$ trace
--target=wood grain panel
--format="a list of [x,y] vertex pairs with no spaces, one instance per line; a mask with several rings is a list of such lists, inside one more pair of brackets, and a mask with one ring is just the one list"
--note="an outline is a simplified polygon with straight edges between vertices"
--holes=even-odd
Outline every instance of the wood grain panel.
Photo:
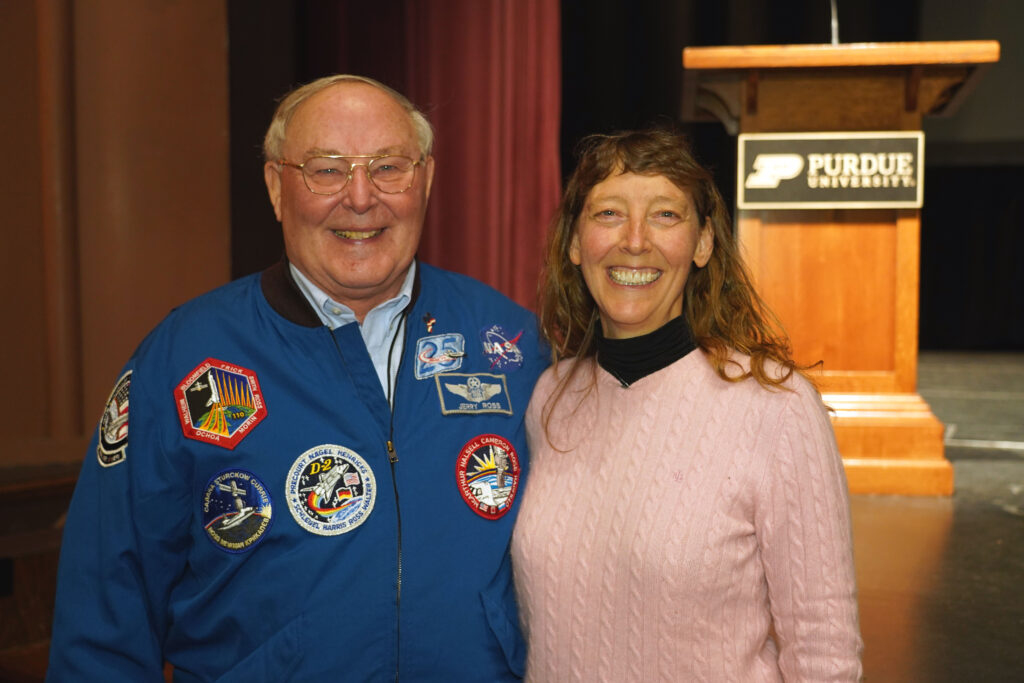
[[201,0],[153,3],[130,0],[105,0],[75,5],[76,120],[78,129],[78,215],[81,251],[81,292],[83,303],[84,402],[88,425],[93,425],[122,366],[141,339],[173,307],[230,279],[230,248],[226,4]]
[[797,360],[807,364],[823,361],[825,371],[871,371],[892,372],[896,366],[893,351],[896,334],[896,228],[891,211],[846,211],[780,211],[740,212],[740,239],[761,295],[783,323],[791,339]]
[[0,127],[4,153],[9,163],[0,164],[0,201],[3,207],[3,247],[0,254],[0,281],[4,294],[0,301],[0,316],[6,323],[7,333],[0,335],[0,351],[4,357],[2,403],[0,414],[0,434],[43,435],[51,425],[47,409],[49,390],[49,372],[46,366],[47,322],[45,308],[34,293],[44,291],[44,250],[41,226],[43,218],[42,169],[39,146],[40,127],[36,56],[36,17],[33,2],[2,2],[0,6],[0,42],[3,46],[4,58],[0,60],[0,87],[5,94],[3,105],[7,125]]

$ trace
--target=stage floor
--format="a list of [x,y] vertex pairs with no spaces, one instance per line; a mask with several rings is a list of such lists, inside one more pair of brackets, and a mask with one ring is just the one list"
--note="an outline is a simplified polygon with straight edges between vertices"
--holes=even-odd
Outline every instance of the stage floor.
[[920,353],[918,390],[946,426],[946,455],[955,469],[955,492],[951,498],[921,498],[859,495],[852,498],[854,534],[866,682],[910,682],[1021,681],[1024,670],[1024,354]]

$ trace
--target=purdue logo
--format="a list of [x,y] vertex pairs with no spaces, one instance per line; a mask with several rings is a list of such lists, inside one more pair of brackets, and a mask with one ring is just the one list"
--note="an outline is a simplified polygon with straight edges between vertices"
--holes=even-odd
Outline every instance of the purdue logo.
[[797,154],[758,154],[753,161],[754,171],[746,178],[745,188],[768,189],[778,188],[781,181],[796,178],[804,168],[804,161],[802,156]]

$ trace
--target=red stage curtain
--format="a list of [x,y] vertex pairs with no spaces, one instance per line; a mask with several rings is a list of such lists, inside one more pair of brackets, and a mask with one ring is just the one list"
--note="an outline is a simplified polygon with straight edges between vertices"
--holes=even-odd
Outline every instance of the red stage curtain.
[[470,275],[499,289],[523,305],[534,308],[545,233],[561,192],[558,137],[560,117],[560,20],[558,0],[453,0],[434,2],[406,2],[407,95],[426,111],[436,129],[434,186],[419,255],[426,262]]

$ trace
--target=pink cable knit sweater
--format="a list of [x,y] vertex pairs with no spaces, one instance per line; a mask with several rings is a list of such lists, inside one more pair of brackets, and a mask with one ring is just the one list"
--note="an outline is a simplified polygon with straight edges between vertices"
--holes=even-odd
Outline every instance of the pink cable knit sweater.
[[596,388],[579,404],[579,390],[590,382],[594,365],[590,359],[560,401],[549,426],[559,452],[546,441],[539,415],[557,381],[551,368],[540,379],[526,416],[532,462],[512,545],[516,584],[528,647],[528,681],[857,681],[862,671],[846,481],[828,417],[816,391],[801,377],[788,381],[789,390],[768,391],[752,379],[733,384],[720,379],[699,350],[626,388],[598,367]]

